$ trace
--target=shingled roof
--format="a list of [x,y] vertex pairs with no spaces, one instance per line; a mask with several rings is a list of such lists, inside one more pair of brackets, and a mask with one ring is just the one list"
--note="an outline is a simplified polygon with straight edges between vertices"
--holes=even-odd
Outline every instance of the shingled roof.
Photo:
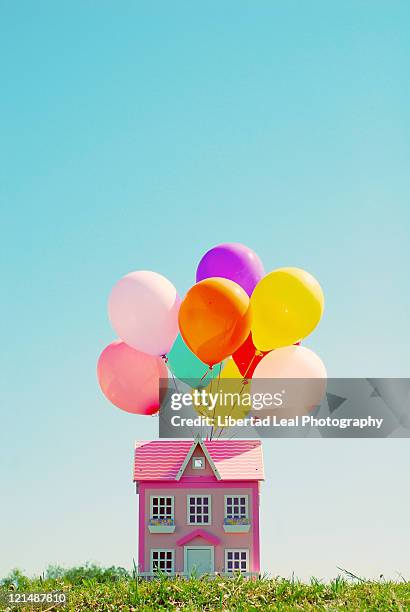
[[180,479],[187,462],[197,446],[201,446],[218,480],[250,480],[254,481],[264,480],[264,475],[261,442],[257,440],[168,440],[157,440],[155,441],[137,441],[135,447],[134,481],[174,481]]

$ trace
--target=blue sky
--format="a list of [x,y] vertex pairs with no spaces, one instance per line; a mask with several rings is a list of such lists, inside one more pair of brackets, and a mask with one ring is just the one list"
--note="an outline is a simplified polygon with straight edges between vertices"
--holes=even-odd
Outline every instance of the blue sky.
[[[322,357],[331,376],[408,376],[410,327],[409,254],[409,37],[409,2],[372,2],[214,2],[198,3],[77,2],[3,3],[0,9],[1,94],[0,99],[1,310],[0,547],[0,576],[16,565],[30,572],[41,571],[49,563],[75,564],[90,560],[129,567],[136,552],[136,499],[130,479],[133,439],[156,436],[156,420],[128,415],[110,406],[99,391],[94,370],[98,354],[115,337],[107,319],[106,302],[111,287],[122,274],[137,269],[153,269],[169,277],[183,294],[193,282],[197,263],[206,249],[222,241],[242,241],[256,250],[269,270],[284,265],[304,267],[320,280],[326,296],[325,318],[306,344]],[[409,441],[397,440],[280,440],[264,442],[268,478],[262,497],[263,568],[273,574],[328,577],[337,574],[337,565],[368,575],[410,573],[408,516],[410,497],[403,484],[408,475]]]

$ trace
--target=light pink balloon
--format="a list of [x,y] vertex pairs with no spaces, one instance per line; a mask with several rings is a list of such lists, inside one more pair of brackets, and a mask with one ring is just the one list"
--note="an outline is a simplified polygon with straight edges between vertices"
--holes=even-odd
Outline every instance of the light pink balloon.
[[155,272],[147,271],[137,271],[129,274],[120,279],[113,288],[109,300],[108,308],[110,321],[115,331],[120,338],[129,345],[138,350],[151,355],[160,355],[167,354],[171,348],[179,332],[178,323],[178,314],[181,301],[173,284],[165,277]]
[[168,378],[168,371],[163,360],[159,357],[149,355],[136,350],[121,341],[116,341],[107,346],[100,355],[97,367],[97,374],[100,386],[107,399],[116,406],[126,412],[143,415],[152,415],[158,411],[160,403],[160,397],[159,380]]
[[281,393],[285,390],[283,406],[274,411],[278,416],[287,417],[304,414],[310,411],[322,401],[327,386],[327,372],[322,360],[311,350],[302,346],[288,346],[271,351],[261,360],[255,369],[252,381],[252,395],[256,393]]
[[288,346],[271,351],[261,360],[255,369],[253,378],[293,378],[297,379],[316,378],[327,378],[327,374],[326,369],[321,359],[311,350],[306,347],[300,346]]

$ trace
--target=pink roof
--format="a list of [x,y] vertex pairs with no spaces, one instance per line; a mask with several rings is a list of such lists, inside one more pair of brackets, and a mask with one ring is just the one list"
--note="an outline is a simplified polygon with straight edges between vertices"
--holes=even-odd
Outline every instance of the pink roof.
[[[185,440],[157,440],[155,441],[137,441],[135,448],[134,481],[170,481],[178,479],[178,473],[193,445],[197,445],[199,441]],[[257,440],[214,440],[210,441],[202,441],[219,475],[221,480],[264,480],[264,475],[261,442]]]

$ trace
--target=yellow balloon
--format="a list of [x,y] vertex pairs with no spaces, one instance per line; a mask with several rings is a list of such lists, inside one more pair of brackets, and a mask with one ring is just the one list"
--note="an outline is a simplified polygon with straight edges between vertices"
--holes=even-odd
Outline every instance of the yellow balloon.
[[233,358],[229,358],[226,362],[221,372],[221,376],[220,377],[222,380],[227,379],[238,379],[243,380],[244,377],[241,374]]
[[269,273],[258,283],[251,296],[252,313],[252,338],[256,348],[262,351],[266,351],[294,344],[308,335],[315,329],[322,316],[324,308],[324,296],[320,284],[310,273],[298,268],[280,268]]
[[252,399],[250,393],[250,383],[244,379],[232,358],[226,361],[221,373],[220,377],[215,377],[205,389],[207,394],[213,394],[217,400],[213,410],[204,405],[194,407],[197,413],[202,416],[213,417],[217,423],[218,419],[224,420],[228,415],[235,419],[240,419],[245,417],[249,412],[252,406]]

